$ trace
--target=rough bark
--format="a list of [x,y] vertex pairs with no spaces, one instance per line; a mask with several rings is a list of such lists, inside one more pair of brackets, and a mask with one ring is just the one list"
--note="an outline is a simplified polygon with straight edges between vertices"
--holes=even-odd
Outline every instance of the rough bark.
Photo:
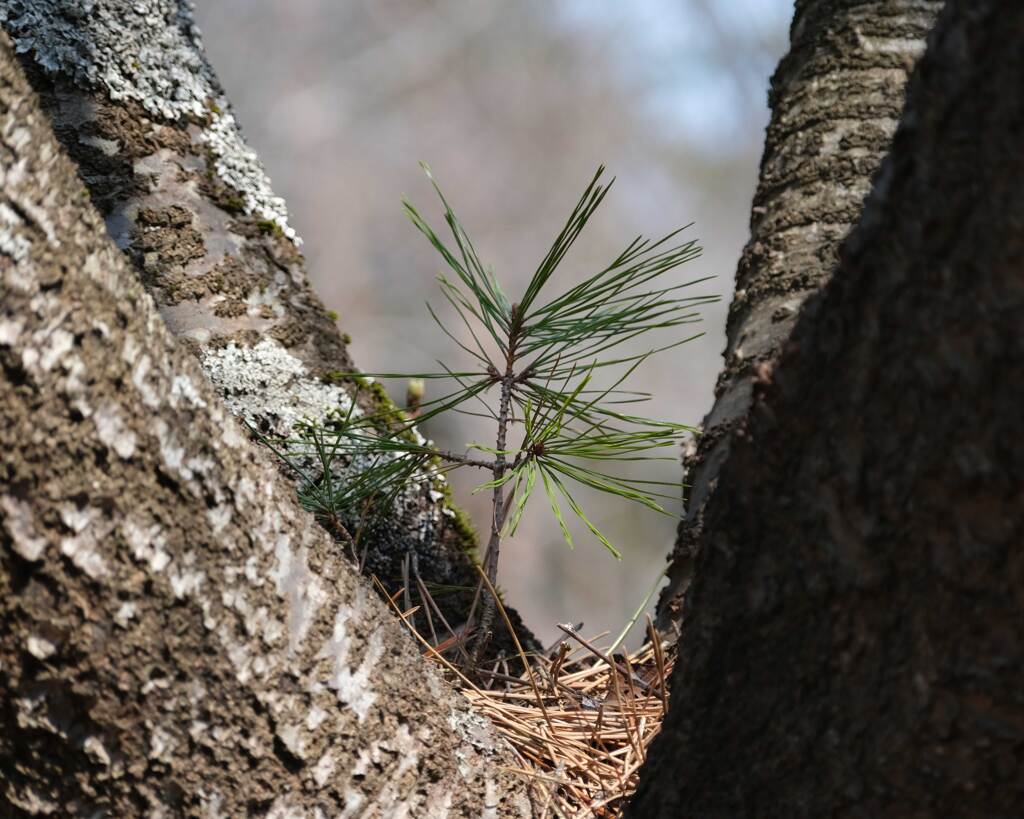
[[[335,319],[312,291],[283,200],[276,196],[254,152],[248,147],[204,52],[188,0],[1,0],[0,20],[11,36],[62,145],[74,161],[117,246],[129,257],[171,331],[189,346],[231,410],[263,432],[287,436],[300,418],[319,422],[348,405],[355,385],[336,376],[354,369]],[[449,503],[443,476],[411,485],[396,503],[395,514],[382,523],[370,522],[359,545],[369,547],[365,566],[395,588],[402,579],[402,563],[413,556],[423,580],[448,586],[474,587],[477,577],[473,562],[476,535]],[[367,409],[391,408],[377,384],[360,390],[360,404]],[[442,599],[455,623],[467,606],[455,596]]]
[[671,710],[631,810],[633,816],[1011,817],[1024,813],[1024,341],[1020,319],[1024,314],[1024,49],[1024,5],[1008,0],[950,2],[910,86],[906,113],[858,227],[844,245],[837,273],[822,295],[809,302],[775,371],[761,373],[749,421],[739,429],[705,517],[702,549],[688,599]]
[[0,814],[74,816],[529,816],[524,785],[498,769],[512,761],[491,731],[425,662],[325,534],[295,503],[294,493],[223,405],[192,356],[174,339],[119,250],[110,242],[72,163],[63,155],[5,37],[0,39],[0,448]]
[[724,368],[718,379],[715,404],[703,422],[703,435],[686,459],[687,505],[669,570],[670,581],[659,602],[660,626],[672,635],[683,617],[683,598],[701,542],[704,510],[717,485],[720,469],[728,457],[734,432],[750,408],[753,380],[759,368],[770,367],[778,358],[805,298],[822,287],[832,274],[839,245],[858,218],[872,178],[888,148],[903,106],[906,80],[943,3],[936,0],[805,0],[797,3],[791,31],[791,48],[772,78],[769,99],[772,112],[751,217],[751,236],[743,251],[736,277],[736,292],[729,311]]

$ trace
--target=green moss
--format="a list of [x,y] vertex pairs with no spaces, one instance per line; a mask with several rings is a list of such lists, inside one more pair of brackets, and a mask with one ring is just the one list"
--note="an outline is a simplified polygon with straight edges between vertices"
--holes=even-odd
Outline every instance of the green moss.
[[243,199],[238,196],[229,196],[222,197],[220,204],[226,211],[234,213],[242,213],[245,209],[245,204]]
[[391,399],[385,387],[379,382],[360,375],[356,375],[351,377],[360,388],[360,392],[368,392],[374,397],[377,411],[390,421],[402,424],[408,422],[406,417]]
[[332,321],[337,322],[339,318],[338,312],[334,310],[327,310],[326,313],[327,315]]
[[343,342],[347,345],[350,345],[352,342],[352,337],[347,333],[342,333],[341,337]]
[[257,222],[257,226],[263,235],[272,235],[279,238],[284,236],[283,231],[276,221],[272,220],[264,219]]

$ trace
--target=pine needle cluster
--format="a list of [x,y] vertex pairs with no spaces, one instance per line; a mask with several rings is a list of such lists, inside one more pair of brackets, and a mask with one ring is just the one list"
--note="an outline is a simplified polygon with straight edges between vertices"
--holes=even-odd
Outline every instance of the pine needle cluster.
[[[651,333],[681,328],[699,321],[698,308],[718,297],[686,294],[705,279],[662,285],[666,274],[701,254],[697,241],[679,239],[687,225],[655,241],[637,237],[606,267],[549,297],[557,269],[609,191],[600,167],[517,302],[507,297],[493,271],[483,265],[465,229],[424,165],[441,203],[451,240],[444,242],[408,200],[403,203],[406,214],[440,254],[447,268],[437,281],[459,330],[454,332],[429,303],[426,309],[469,364],[457,370],[440,361],[437,372],[371,374],[377,379],[418,379],[443,385],[439,394],[397,419],[361,412],[353,405],[330,425],[303,426],[280,452],[289,463],[312,462],[317,468],[303,470],[303,502],[318,514],[345,520],[370,508],[386,508],[409,482],[460,468],[479,468],[490,474],[477,490],[492,492],[492,513],[484,569],[492,585],[496,582],[501,539],[514,535],[531,498],[542,494],[567,544],[574,545],[565,513],[575,516],[617,558],[620,551],[593,521],[573,494],[582,486],[663,512],[662,499],[678,497],[681,485],[627,476],[620,471],[631,462],[675,458],[674,449],[691,426],[634,414],[634,407],[651,396],[628,388],[631,375],[652,356],[700,336],[695,332],[638,353],[621,351],[624,344]],[[494,441],[469,443],[465,452],[438,451],[417,430],[437,415],[450,412],[484,415],[493,423]],[[485,592],[479,632],[486,632],[493,617],[493,601]]]

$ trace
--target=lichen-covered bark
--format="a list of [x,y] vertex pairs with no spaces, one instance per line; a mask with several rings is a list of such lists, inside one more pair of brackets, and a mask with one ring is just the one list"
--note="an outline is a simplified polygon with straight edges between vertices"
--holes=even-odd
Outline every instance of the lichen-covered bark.
[[[354,385],[335,376],[355,369],[334,319],[312,291],[283,200],[276,196],[254,152],[248,147],[204,53],[188,0],[0,0],[0,21],[13,40],[62,145],[74,161],[117,246],[130,258],[169,328],[192,349],[231,410],[266,434],[289,435],[297,419],[318,422],[348,405]],[[395,515],[383,525],[373,524],[360,544],[368,549],[366,567],[393,586],[402,577],[402,563],[411,552],[425,581],[451,586],[473,586],[477,580],[472,558],[474,535],[446,503],[442,477],[411,485],[396,503]],[[387,398],[377,391],[363,389],[360,404],[380,409]]]
[[224,406],[192,356],[175,340],[117,248],[110,242],[72,163],[63,155],[4,35],[0,37],[0,520],[0,814],[8,815],[94,816],[530,816],[524,784],[499,770],[511,760],[491,729],[435,674],[320,528],[297,507],[292,490]]
[[808,304],[775,371],[762,373],[748,422],[739,430],[705,517],[704,541],[687,604],[670,714],[650,756],[631,815],[639,817],[998,817],[1021,816],[1024,803],[1024,541],[1024,159],[1024,6],[1014,0],[958,0],[946,8],[908,91],[907,110],[858,227],[846,242],[833,281]]
[[751,236],[743,251],[736,277],[736,291],[729,313],[724,367],[716,386],[716,402],[703,423],[703,435],[686,459],[687,503],[670,569],[670,579],[659,604],[660,624],[671,633],[683,615],[682,600],[701,541],[703,513],[729,453],[734,430],[750,407],[753,379],[777,360],[804,300],[827,281],[833,270],[839,245],[857,219],[872,178],[887,150],[903,106],[905,82],[942,5],[941,0],[804,0],[797,2],[791,32],[791,48],[771,80],[770,103],[772,111],[751,218]]

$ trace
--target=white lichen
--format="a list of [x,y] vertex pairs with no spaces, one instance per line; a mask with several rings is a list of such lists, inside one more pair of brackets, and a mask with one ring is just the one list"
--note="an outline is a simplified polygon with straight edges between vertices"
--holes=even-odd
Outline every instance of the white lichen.
[[171,561],[171,556],[166,549],[166,539],[160,526],[156,524],[146,527],[130,519],[122,521],[121,528],[122,534],[129,545],[136,560],[149,566],[152,572],[159,573],[163,571]]
[[24,325],[24,318],[20,317],[4,318],[0,319],[0,345],[11,347],[16,343]]
[[225,529],[231,521],[233,516],[233,511],[231,506],[225,503],[213,507],[207,510],[207,517],[215,534],[219,533]]
[[302,806],[295,803],[295,798],[290,794],[284,794],[276,798],[265,815],[266,819],[314,819],[314,816],[306,811]]
[[[148,354],[144,354],[135,361],[132,373],[132,382],[138,391],[145,405],[151,408],[158,408],[161,403],[161,397],[157,390],[152,386],[148,377],[152,369],[152,360]],[[122,355],[126,356],[137,351],[133,342],[126,342],[126,348]]]
[[135,433],[126,426],[119,413],[117,405],[111,403],[98,408],[93,417],[99,439],[105,445],[110,448],[121,458],[127,460],[134,454],[137,441]]
[[102,544],[112,525],[107,522],[101,524],[92,522],[73,536],[62,538],[61,543],[61,552],[71,560],[73,564],[91,578],[100,579],[108,575],[109,571],[105,560],[101,553],[104,549]]
[[306,548],[292,549],[291,536],[285,533],[278,533],[274,550],[276,563],[270,572],[270,578],[275,584],[278,595],[287,602],[287,620],[290,651],[294,652],[298,650],[318,612],[329,596],[321,579],[309,570]]
[[321,757],[313,767],[313,776],[315,781],[320,788],[324,787],[327,783],[334,771],[336,766],[336,761],[332,752],[328,749]]
[[0,508],[4,513],[0,519],[9,537],[12,550],[27,561],[36,561],[40,559],[48,544],[47,540],[36,532],[33,511],[30,504],[10,496],[2,496],[0,500]]
[[336,615],[332,635],[324,644],[319,653],[319,657],[333,659],[333,668],[326,684],[337,693],[338,700],[349,706],[356,714],[361,724],[366,718],[370,709],[377,699],[377,694],[371,688],[369,682],[376,665],[384,653],[384,643],[380,630],[374,629],[367,640],[362,660],[354,672],[351,668],[351,640],[347,626],[348,619],[358,617],[365,608],[365,590],[361,586],[356,591],[357,599],[352,609],[340,608]]
[[497,750],[497,742],[487,719],[472,710],[451,710],[448,717],[448,725],[460,738],[482,751],[492,753]]
[[314,705],[307,714],[306,719],[306,726],[309,731],[314,731],[330,716],[327,712],[318,706]]
[[100,739],[95,736],[91,736],[86,738],[83,744],[83,749],[93,762],[109,767],[111,763],[109,754]]
[[115,623],[122,628],[127,628],[131,620],[136,615],[136,605],[131,602],[124,602],[115,613],[113,618]]
[[341,386],[322,382],[310,374],[305,364],[275,340],[264,339],[251,347],[242,347],[232,343],[222,348],[205,348],[202,353],[203,368],[233,413],[253,425],[268,424],[277,435],[290,435],[297,423],[303,420],[319,422],[334,412],[347,412],[352,400]]
[[[246,144],[234,116],[229,113],[213,114],[212,121],[202,132],[200,138],[215,157],[214,166],[219,177],[242,196],[246,213],[255,214],[277,225],[285,236],[298,245],[302,244],[301,240],[287,222],[287,208],[284,200],[273,193],[270,180],[256,154]],[[220,96],[217,103],[219,108],[226,110],[227,100]]]
[[26,648],[29,654],[38,659],[43,660],[47,659],[55,654],[57,649],[53,642],[43,637],[35,635],[30,635],[26,642]]
[[188,404],[194,408],[201,409],[207,407],[207,403],[201,396],[192,380],[183,374],[177,374],[173,377],[170,398],[171,407],[178,407],[182,398],[189,403]]
[[178,743],[174,736],[169,733],[161,726],[154,726],[149,738],[149,758],[169,762],[172,754]]
[[[139,103],[150,115],[172,121],[187,119],[203,122],[198,140],[210,150],[218,177],[241,195],[247,213],[272,222],[297,245],[302,243],[288,223],[285,202],[273,193],[271,183],[254,152],[247,145],[204,55],[200,32],[188,4],[177,0],[42,0],[8,0],[0,6],[0,19],[19,53],[30,53],[45,71],[66,77],[81,87],[104,90],[113,101],[130,100]],[[0,252],[24,252],[24,248],[0,235]],[[97,146],[105,152],[117,150],[116,143],[106,142]]]
[[188,552],[178,561],[173,562],[168,577],[174,596],[178,599],[183,599],[195,595],[202,586],[206,579],[206,572],[195,567],[196,561],[196,553]]
[[50,371],[74,345],[74,336],[69,332],[60,328],[56,328],[49,334],[41,347],[42,351],[40,365],[44,371]]

